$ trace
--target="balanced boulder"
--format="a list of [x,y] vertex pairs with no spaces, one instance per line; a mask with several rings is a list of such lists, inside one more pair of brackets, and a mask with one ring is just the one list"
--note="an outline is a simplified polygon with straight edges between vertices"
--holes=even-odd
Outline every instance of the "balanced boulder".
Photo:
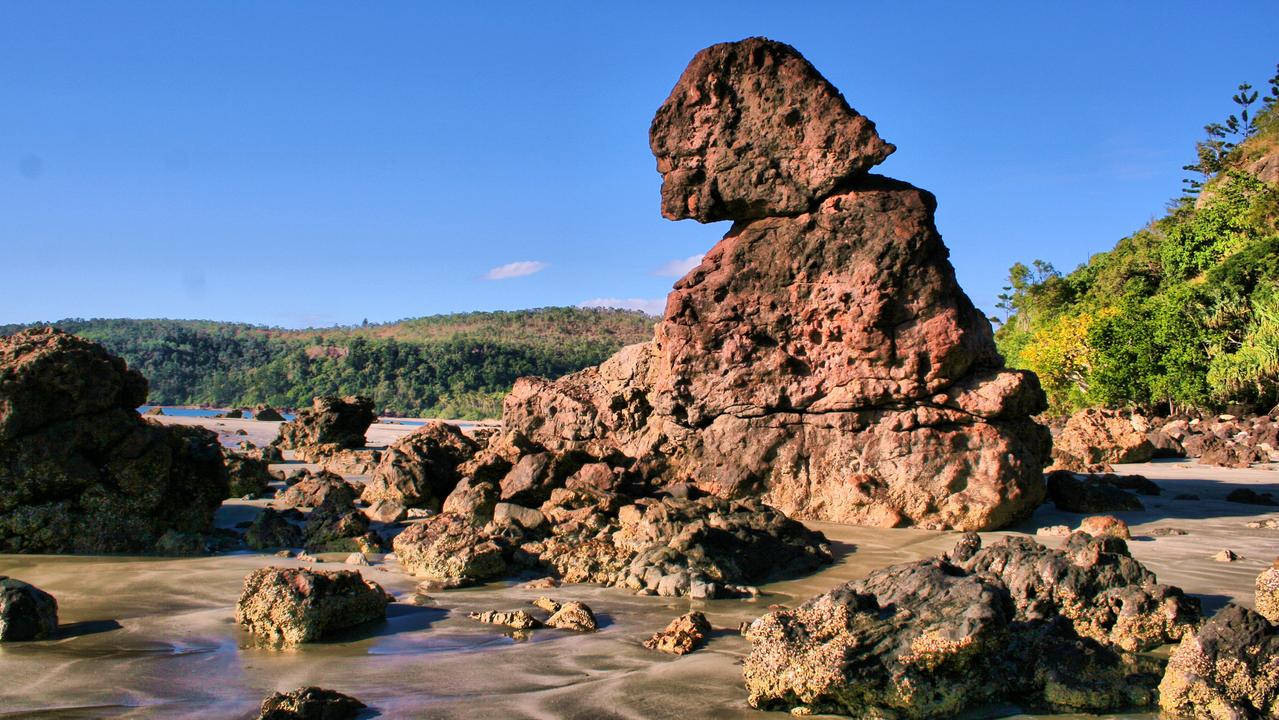
[[504,428],[525,443],[524,455],[576,453],[622,467],[652,485],[689,484],[721,497],[757,496],[789,515],[880,526],[976,529],[1001,527],[1029,514],[1045,496],[1041,471],[1049,456],[1049,433],[1030,418],[1046,406],[1034,375],[1006,369],[995,348],[989,323],[958,286],[933,218],[936,202],[931,194],[902,182],[866,174],[893,149],[793,47],[760,38],[709,47],[694,58],[654,120],[649,138],[663,176],[662,209],[666,217],[737,221],[727,235],[674,287],[652,342],[626,347],[602,364],[555,380],[520,378],[504,404]]
[[147,380],[101,346],[51,328],[26,330],[0,339],[0,552],[39,553],[108,553],[157,551],[157,541],[168,533],[198,534],[210,531],[214,511],[228,495],[228,476],[216,433],[193,426],[165,426],[144,420],[135,409],[147,400]]

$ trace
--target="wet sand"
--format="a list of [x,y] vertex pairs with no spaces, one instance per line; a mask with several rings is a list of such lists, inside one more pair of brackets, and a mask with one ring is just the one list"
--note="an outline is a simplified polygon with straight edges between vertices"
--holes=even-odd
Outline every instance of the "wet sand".
[[[766,586],[760,599],[703,601],[635,596],[623,590],[580,585],[548,590],[522,590],[512,581],[421,596],[393,559],[361,570],[396,596],[387,621],[327,642],[284,652],[260,648],[234,622],[234,607],[244,575],[259,566],[304,564],[258,553],[182,559],[0,555],[0,573],[32,582],[58,597],[63,630],[58,640],[0,646],[0,717],[244,718],[253,716],[260,701],[271,692],[314,683],[356,696],[387,718],[754,718],[786,715],[755,712],[746,705],[739,666],[750,645],[736,633],[739,623],[760,616],[771,603],[794,604],[879,567],[935,555],[952,547],[957,534],[915,530],[890,530],[812,523],[832,540],[839,558],[835,565],[813,576]],[[1123,466],[1120,472],[1145,474],[1164,488],[1162,497],[1144,498],[1146,512],[1117,513],[1133,526],[1132,553],[1164,580],[1200,596],[1210,612],[1230,600],[1251,606],[1255,576],[1279,553],[1279,530],[1246,528],[1248,520],[1279,517],[1279,509],[1226,503],[1223,496],[1237,486],[1279,492],[1279,473],[1264,469],[1222,470],[1182,462]],[[584,635],[543,628],[523,640],[466,618],[468,610],[519,609],[540,594],[588,602],[602,622],[600,632]],[[680,659],[644,650],[641,641],[690,607],[705,611],[717,632],[706,648]],[[1013,531],[1031,532],[1052,524],[1077,525],[1080,517],[1047,507]],[[219,513],[219,524],[228,525],[252,515],[264,502],[229,501]],[[244,423],[254,443],[278,424],[218,419],[232,430]],[[370,444],[381,444],[406,426],[373,427]],[[1182,528],[1186,536],[1150,538],[1148,531],[1161,525]],[[1211,559],[1222,548],[1234,550],[1245,559],[1227,564]],[[317,568],[341,568],[342,555],[324,555]],[[1007,709],[971,716],[1035,718]],[[1172,500],[1179,493],[1200,494],[1200,501]],[[1128,714],[1104,717],[1151,719],[1154,715]],[[1039,541],[1057,545],[1062,539],[1041,537]]]

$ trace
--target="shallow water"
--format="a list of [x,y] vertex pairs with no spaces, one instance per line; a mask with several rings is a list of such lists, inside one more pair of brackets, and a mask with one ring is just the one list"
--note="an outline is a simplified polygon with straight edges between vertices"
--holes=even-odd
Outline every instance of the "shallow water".
[[[53,641],[0,645],[0,717],[244,718],[252,716],[263,697],[274,691],[315,683],[353,694],[386,717],[477,718],[756,718],[774,716],[747,708],[739,664],[750,646],[735,632],[740,622],[758,617],[771,603],[793,604],[879,567],[935,555],[953,546],[955,534],[913,530],[885,530],[813,523],[834,541],[840,560],[818,575],[768,586],[760,600],[697,601],[634,596],[620,590],[578,585],[546,591],[518,589],[512,582],[438,593],[424,602],[416,597],[414,580],[400,572],[393,560],[362,571],[396,595],[388,621],[328,642],[285,652],[258,648],[232,619],[243,577],[258,566],[301,563],[258,554],[182,559],[0,555],[0,573],[32,582],[58,596],[64,633]],[[1246,529],[1246,520],[1279,516],[1273,509],[1229,504],[1219,498],[1239,484],[1275,491],[1276,474],[1264,471],[1229,471],[1162,463],[1134,467],[1166,487],[1162,498],[1146,498],[1147,512],[1120,514],[1134,526],[1133,553],[1167,581],[1201,595],[1212,610],[1229,599],[1251,605],[1253,580],[1279,550],[1279,531]],[[540,594],[587,602],[603,625],[599,633],[582,635],[544,628],[521,640],[465,617],[468,610],[517,609]],[[717,632],[706,648],[679,659],[642,649],[643,639],[689,608],[704,609]],[[1078,518],[1046,507],[1019,529],[1031,532],[1044,525],[1077,524]],[[229,524],[253,512],[253,503],[229,502],[219,517]],[[1184,528],[1189,536],[1152,538],[1143,532],[1162,525]],[[1226,565],[1210,559],[1225,546],[1246,559]],[[1172,501],[1178,492],[1199,492],[1202,502]],[[1036,717],[992,710],[973,717]],[[1114,715],[1106,717],[1151,719],[1154,715]]]

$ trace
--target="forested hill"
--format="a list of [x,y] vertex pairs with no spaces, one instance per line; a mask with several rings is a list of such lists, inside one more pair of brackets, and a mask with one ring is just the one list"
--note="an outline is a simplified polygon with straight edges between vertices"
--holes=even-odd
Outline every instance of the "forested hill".
[[[159,404],[204,404],[227,407],[264,404],[292,408],[309,405],[312,397],[323,394],[362,394],[373,397],[379,410],[387,414],[474,419],[500,416],[501,400],[516,378],[525,374],[555,377],[598,363],[624,345],[651,339],[654,319],[635,311],[575,308],[546,308],[521,311],[453,314],[350,327],[295,330],[208,321],[108,319],[66,319],[48,324],[103,344],[149,378],[149,402]],[[26,325],[0,326],[0,335],[12,334]]]
[[1035,370],[1048,393],[1054,411],[1062,413],[1085,406],[1132,406],[1173,411],[1193,408],[1267,410],[1279,403],[1279,78],[1279,73],[1260,91],[1244,84],[1234,97],[1235,111],[1222,122],[1208,125],[1188,170],[1185,195],[1172,202],[1166,214],[1064,276],[1046,263],[1014,264],[1000,306],[1007,314],[995,337],[1009,365]]

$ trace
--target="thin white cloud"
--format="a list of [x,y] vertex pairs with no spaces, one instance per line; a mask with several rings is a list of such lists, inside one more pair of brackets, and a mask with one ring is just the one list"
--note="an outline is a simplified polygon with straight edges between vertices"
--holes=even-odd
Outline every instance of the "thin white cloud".
[[579,303],[579,307],[596,308],[611,308],[631,310],[638,310],[654,316],[659,316],[663,314],[666,302],[665,298],[595,298]]
[[544,261],[518,261],[505,264],[491,269],[483,277],[488,280],[501,280],[531,275],[539,272],[550,265]]
[[666,277],[682,277],[701,263],[705,254],[698,254],[687,258],[673,260],[666,263],[654,271],[654,275]]

